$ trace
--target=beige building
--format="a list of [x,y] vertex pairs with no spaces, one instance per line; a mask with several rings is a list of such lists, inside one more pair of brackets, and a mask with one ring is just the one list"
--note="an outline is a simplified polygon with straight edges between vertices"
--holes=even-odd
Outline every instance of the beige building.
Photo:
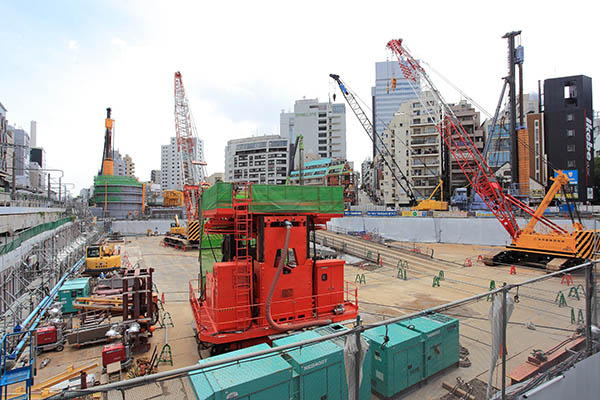
[[[444,182],[444,186],[453,188],[465,186],[467,181],[462,171],[456,162],[448,162],[452,168],[444,167],[444,152],[446,148],[436,125],[441,119],[441,109],[431,92],[422,92],[423,103],[418,99],[409,100],[401,105],[384,132],[382,139],[392,154],[392,158],[386,157],[391,167],[397,168],[392,161],[395,161],[410,182],[413,193],[417,200],[428,198],[438,185],[442,175],[442,171],[448,171],[450,183]],[[471,105],[464,100],[450,107],[479,151],[483,151],[484,139],[484,132],[480,125],[480,116]],[[379,196],[387,207],[395,207],[409,204],[409,197],[398,185],[388,167],[383,165],[378,175],[380,179],[378,184]],[[440,194],[436,193],[436,199]]]
[[136,178],[135,175],[135,164],[132,159],[127,153],[124,158],[123,158],[125,166],[125,176]]
[[[472,105],[465,100],[462,100],[457,104],[450,105],[452,110],[479,152],[483,154],[484,144],[484,129],[482,129],[480,119],[480,113],[476,111]],[[468,182],[462,170],[456,161],[451,156],[451,163],[449,175],[450,183],[447,187],[450,189],[450,193],[453,193],[457,187],[468,187]],[[457,139],[456,134],[453,138]]]

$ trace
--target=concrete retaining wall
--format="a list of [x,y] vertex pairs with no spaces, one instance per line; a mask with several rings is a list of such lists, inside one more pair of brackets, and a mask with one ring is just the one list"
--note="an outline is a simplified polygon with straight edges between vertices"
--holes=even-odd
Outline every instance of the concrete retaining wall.
[[[386,238],[401,241],[431,243],[448,243],[482,245],[508,245],[511,241],[510,236],[495,218],[443,218],[421,217],[344,217],[334,219],[328,223],[328,227],[352,231],[365,231],[377,232]],[[571,230],[571,220],[558,220],[552,220],[559,225]],[[585,220],[584,224],[586,228],[594,229],[594,220]],[[524,228],[528,222],[523,219],[517,219],[518,225]]]
[[[148,229],[152,229],[153,232],[157,230],[159,234],[164,234],[169,231],[171,224],[175,221],[172,219],[167,220],[154,220],[112,221],[112,231],[127,235],[145,235]],[[181,221],[182,224],[185,224],[185,221]]]

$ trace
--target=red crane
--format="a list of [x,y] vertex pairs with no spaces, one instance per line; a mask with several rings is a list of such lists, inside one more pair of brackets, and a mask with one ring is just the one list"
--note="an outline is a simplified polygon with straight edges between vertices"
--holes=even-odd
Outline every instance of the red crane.
[[[447,146],[475,191],[481,195],[482,199],[508,232],[512,238],[516,238],[519,232],[519,228],[512,212],[510,202],[506,197],[489,166],[470,138],[454,113],[421,65],[402,45],[402,40],[390,40],[387,45],[398,58],[401,70],[408,81],[415,83],[420,82],[422,91],[430,91],[437,100],[441,108],[441,116],[435,113],[429,113],[428,117],[432,118],[437,127],[439,132]],[[428,107],[426,103],[422,105],[427,111]]]
[[[574,264],[590,258],[598,248],[597,234],[590,230],[585,230],[581,222],[575,222],[572,216],[573,228],[570,232],[546,218],[542,215],[556,194],[569,183],[569,179],[562,171],[558,171],[553,183],[539,207],[535,210],[508,194],[504,193],[493,172],[452,110],[421,65],[411,54],[400,40],[390,40],[386,46],[397,56],[402,71],[409,84],[420,84],[420,91],[414,90],[428,116],[435,123],[439,133],[469,182],[512,238],[512,243],[503,251],[484,261],[490,266],[498,263],[530,263],[535,265],[546,264],[548,269],[556,269]],[[519,227],[512,211],[513,204],[532,217],[527,225],[522,231]],[[441,109],[441,114],[428,110],[431,105],[420,95],[428,90],[437,101]],[[547,233],[537,232],[534,229],[538,221],[551,230]]]
[[176,135],[178,151],[180,158],[180,180],[183,187],[184,203],[188,221],[194,221],[198,220],[198,209],[197,205],[200,191],[201,183],[205,181],[206,175],[204,169],[205,163],[198,161],[195,152],[194,145],[198,140],[196,129],[189,107],[187,96],[186,96],[181,74],[178,70],[174,76],[174,88],[175,106],[174,110]]

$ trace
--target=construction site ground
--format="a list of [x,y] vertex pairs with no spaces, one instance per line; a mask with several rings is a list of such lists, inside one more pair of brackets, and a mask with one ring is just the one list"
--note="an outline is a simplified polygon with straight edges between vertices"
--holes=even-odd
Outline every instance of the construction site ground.
[[[318,237],[368,247],[381,254],[382,266],[347,266],[345,272],[346,280],[357,284],[359,307],[364,323],[418,311],[488,291],[492,279],[498,287],[504,282],[517,283],[546,273],[543,269],[515,267],[516,274],[510,274],[511,266],[488,267],[477,261],[480,254],[501,249],[479,246],[440,244],[423,244],[434,251],[434,259],[406,250],[397,250],[349,236],[328,232],[320,232]],[[188,299],[188,281],[198,277],[198,251],[183,251],[160,246],[161,237],[128,237],[122,248],[127,254],[131,264],[154,268],[154,279],[159,291],[165,295],[165,310],[170,313],[175,326],[169,329],[169,343],[172,349],[173,365],[161,364],[157,370],[164,371],[198,363],[198,357],[192,328],[193,318]],[[560,277],[522,288],[507,330],[507,372],[522,364],[534,349],[548,350],[571,335],[577,325],[571,323],[571,306],[577,315],[578,309],[585,309],[584,298],[568,297],[569,287],[561,283]],[[429,379],[426,384],[407,393],[403,397],[411,399],[437,399],[449,393],[441,387],[444,381],[455,386],[457,376],[467,382],[475,378],[487,382],[492,338],[488,313],[491,303],[484,299],[446,312],[460,320],[460,343],[469,350],[470,368],[453,367]],[[45,358],[50,358],[51,362],[37,373],[36,382],[65,371],[70,364],[76,367],[92,362],[101,363],[101,345],[78,349],[67,346],[63,352],[45,353],[38,358],[38,364]],[[157,329],[151,339],[152,347],[162,348],[165,337],[164,329]],[[559,291],[564,293],[568,306],[560,307],[554,301]],[[400,260],[407,268],[407,280],[400,279],[397,266]],[[188,387],[173,394],[174,398],[186,398],[190,391]],[[433,287],[433,278],[440,275],[441,270],[444,276],[438,287]],[[499,367],[494,375],[494,386],[501,385]],[[574,286],[584,283],[583,277],[574,276]],[[100,366],[89,372],[100,376]],[[416,245],[412,243],[397,243],[408,248]],[[535,326],[535,330],[526,327],[531,323]],[[164,393],[162,397],[171,397]]]

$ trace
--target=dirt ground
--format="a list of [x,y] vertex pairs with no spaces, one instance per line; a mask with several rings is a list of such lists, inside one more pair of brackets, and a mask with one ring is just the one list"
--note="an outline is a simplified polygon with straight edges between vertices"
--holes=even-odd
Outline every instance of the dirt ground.
[[[357,275],[365,274],[366,283],[356,284],[361,315],[366,323],[425,309],[487,291],[493,279],[498,287],[504,282],[515,283],[537,276],[544,275],[544,271],[531,268],[517,267],[514,276],[508,267],[487,267],[477,261],[477,255],[497,250],[491,247],[438,244],[424,244],[434,250],[435,259],[427,259],[408,254],[404,257],[410,261],[406,281],[398,278],[395,258],[383,254],[384,266],[370,271],[353,266],[346,266],[345,279],[355,283]],[[193,364],[199,361],[192,329],[193,317],[188,300],[189,280],[197,278],[199,272],[197,251],[184,252],[159,246],[160,237],[133,237],[122,246],[131,263],[154,268],[154,280],[160,292],[165,294],[165,310],[171,314],[175,327],[169,328],[168,339],[172,350],[174,365],[161,364],[157,370],[163,371]],[[571,324],[571,307],[576,312],[584,306],[583,297],[579,300],[567,296],[570,287],[562,285],[559,277],[520,289],[519,298],[509,322],[508,333],[508,371],[523,363],[533,349],[548,349],[571,335],[577,324]],[[455,384],[457,376],[467,382],[477,378],[487,383],[491,345],[490,324],[487,318],[491,302],[484,300],[467,304],[446,313],[459,319],[461,344],[469,350],[470,367],[450,369],[442,375],[431,378],[425,386],[406,394],[409,399],[440,398],[448,393],[441,386],[442,381]],[[37,362],[50,357],[50,363],[44,369],[38,369],[37,382],[64,371],[70,364],[76,367],[96,361],[99,365],[102,345],[79,349],[68,347],[61,353],[44,353]],[[157,329],[150,341],[160,351],[165,342],[165,329]],[[554,301],[559,290],[567,297],[568,307],[560,308]],[[432,287],[432,280],[442,269],[445,275],[439,287]],[[497,371],[493,375],[494,386],[501,384]],[[472,261],[472,267],[465,267],[463,263],[469,257]],[[576,285],[582,283],[582,277],[574,277]],[[535,324],[535,331],[526,327],[527,323]],[[99,376],[100,366],[90,372]],[[143,356],[150,357],[151,351]]]

